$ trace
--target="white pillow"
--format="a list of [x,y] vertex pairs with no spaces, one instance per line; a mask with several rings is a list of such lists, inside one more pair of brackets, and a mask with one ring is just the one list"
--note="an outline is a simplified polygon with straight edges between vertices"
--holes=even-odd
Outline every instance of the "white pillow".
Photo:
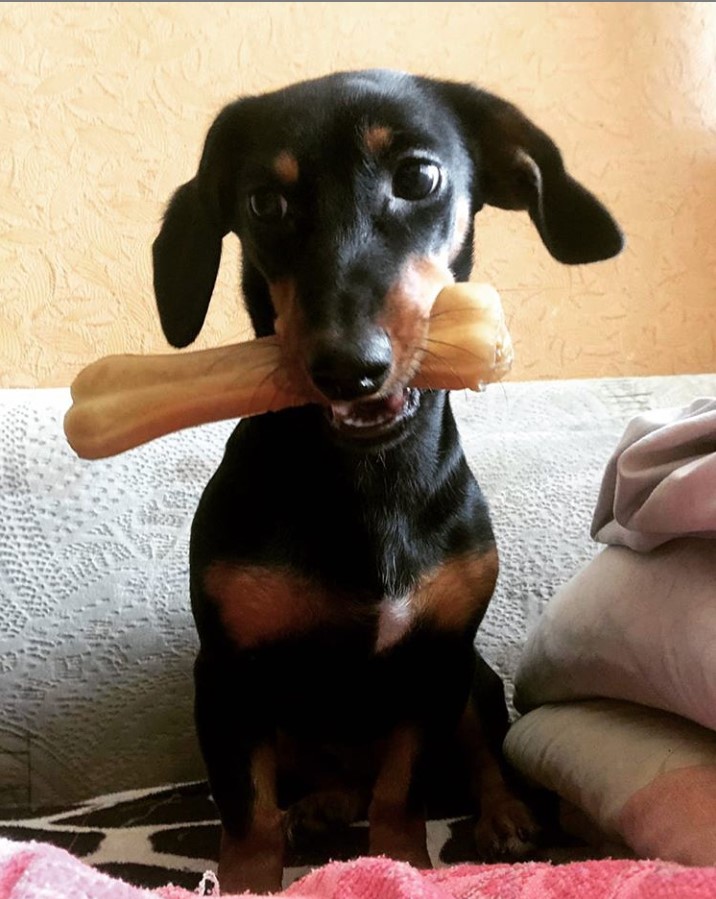
[[607,700],[596,700],[543,706],[518,720],[508,732],[504,749],[510,761],[530,779],[551,789],[583,810],[607,837],[620,839],[639,855],[695,865],[716,865],[716,734],[682,718],[629,703]]
[[686,538],[669,542],[645,555],[623,547],[607,547],[555,595],[527,640],[515,678],[515,705],[521,712],[549,702],[599,697],[624,699],[677,713],[716,730],[716,540]]

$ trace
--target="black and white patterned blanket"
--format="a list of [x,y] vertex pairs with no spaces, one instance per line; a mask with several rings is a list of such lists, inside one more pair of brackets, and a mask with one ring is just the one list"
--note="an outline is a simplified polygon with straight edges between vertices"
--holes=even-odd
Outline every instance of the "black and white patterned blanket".
[[[15,840],[47,842],[64,849],[93,867],[138,886],[153,888],[171,883],[192,890],[196,889],[206,871],[215,870],[220,831],[217,812],[205,781],[104,795],[66,809],[53,809],[30,817],[18,818],[0,813],[0,836]],[[333,860],[343,860],[368,854],[368,833],[366,824],[357,824],[333,834],[323,834],[312,844],[308,840],[299,847],[289,847],[284,880],[284,887],[312,868]],[[428,825],[429,851],[435,867],[474,859],[470,820],[465,817],[430,821]]]

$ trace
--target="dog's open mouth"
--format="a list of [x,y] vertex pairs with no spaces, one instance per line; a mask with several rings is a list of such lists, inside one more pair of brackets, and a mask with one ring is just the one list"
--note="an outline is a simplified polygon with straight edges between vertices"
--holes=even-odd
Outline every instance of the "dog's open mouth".
[[391,438],[415,415],[420,403],[420,392],[413,388],[403,388],[383,397],[349,402],[333,402],[328,413],[331,425],[340,435],[354,440],[375,441]]

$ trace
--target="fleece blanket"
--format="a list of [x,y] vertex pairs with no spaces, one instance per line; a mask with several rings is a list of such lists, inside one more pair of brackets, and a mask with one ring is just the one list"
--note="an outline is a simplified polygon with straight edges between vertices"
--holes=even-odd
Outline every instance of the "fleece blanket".
[[[335,862],[313,872],[291,886],[282,895],[296,899],[509,899],[571,899],[576,895],[583,899],[712,899],[716,892],[716,868],[688,868],[656,861],[607,860],[577,863],[556,867],[543,863],[480,865],[465,865],[438,871],[419,871],[406,864],[382,858],[363,858],[350,862]],[[63,850],[36,843],[15,843],[0,839],[0,899],[160,899],[192,899],[198,893],[171,886],[152,891],[134,887],[100,873],[76,860]],[[199,888],[204,895],[218,895],[209,877]],[[251,894],[244,894],[244,899],[252,899]]]

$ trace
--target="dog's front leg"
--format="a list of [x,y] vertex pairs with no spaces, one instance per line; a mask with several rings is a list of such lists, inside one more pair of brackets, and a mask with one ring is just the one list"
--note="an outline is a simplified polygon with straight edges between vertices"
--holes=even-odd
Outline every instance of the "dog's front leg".
[[244,682],[251,695],[243,700],[234,693],[236,670],[207,662],[200,656],[195,667],[195,709],[197,730],[213,796],[219,810],[222,829],[218,875],[222,893],[256,892],[265,893],[281,890],[285,841],[282,816],[276,797],[276,755],[275,736],[266,719],[266,707],[261,698],[260,684]]
[[501,751],[501,746],[508,728],[508,716],[502,682],[477,652],[473,687],[460,721],[457,734],[467,762],[471,792],[479,815],[474,831],[477,850],[482,859],[492,861],[499,859],[514,860],[524,857],[533,847],[539,828],[530,810],[508,779]]
[[397,860],[408,862],[419,868],[430,868],[431,864],[426,845],[426,827],[425,812],[420,791],[416,789],[416,776],[422,750],[421,730],[416,726],[403,724],[396,727],[384,742],[369,809],[370,855],[384,855]]

